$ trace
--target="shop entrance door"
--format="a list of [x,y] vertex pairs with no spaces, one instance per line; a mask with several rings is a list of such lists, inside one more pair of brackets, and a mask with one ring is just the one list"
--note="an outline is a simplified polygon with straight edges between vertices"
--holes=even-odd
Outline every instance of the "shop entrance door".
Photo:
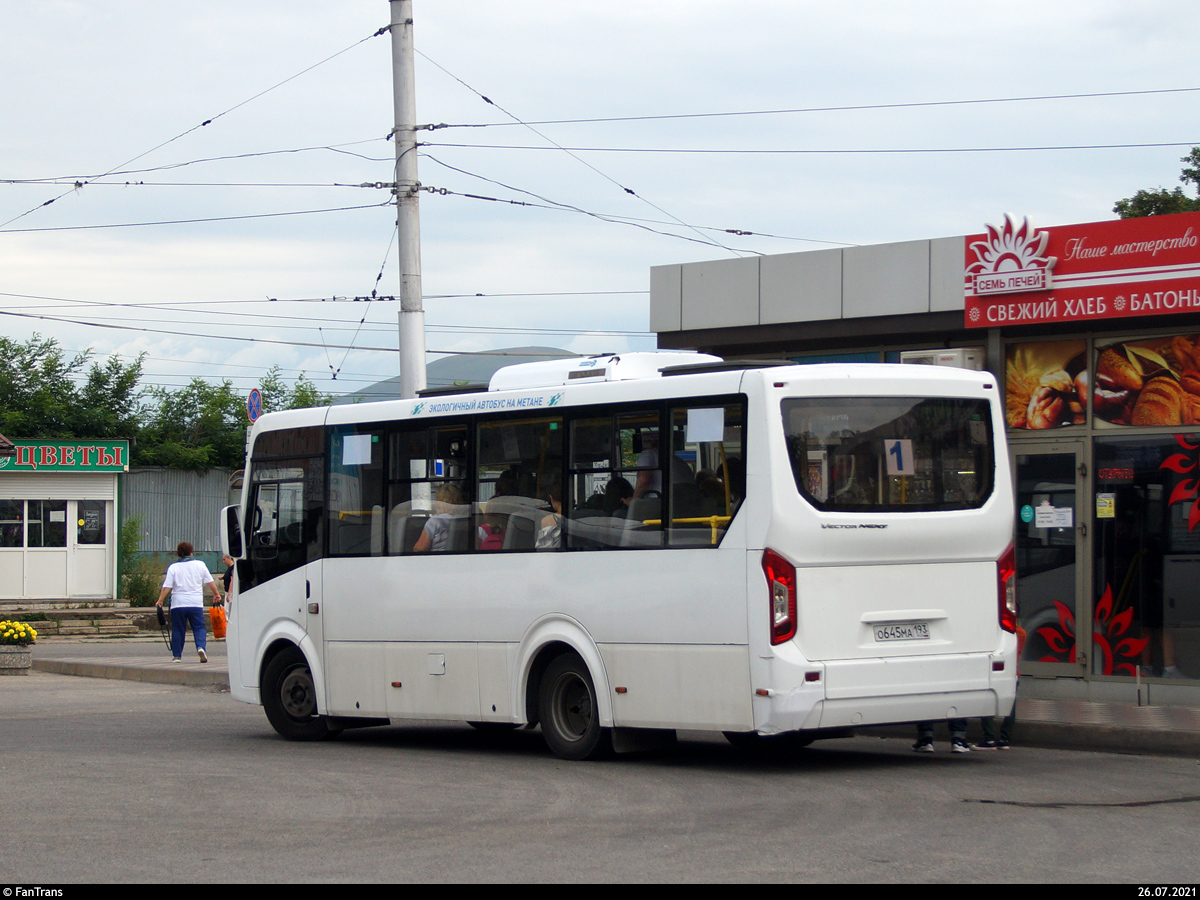
[[1033,446],[1014,446],[1017,518],[1016,528],[1017,588],[1020,624],[1027,634],[1020,662],[1022,675],[1082,676],[1090,646],[1090,630],[1083,600],[1083,543],[1086,537],[1086,517],[1080,516],[1084,492],[1083,441],[1073,441]]
[[70,540],[71,566],[69,572],[68,592],[70,597],[111,597],[112,587],[108,536],[110,531],[108,517],[112,504],[104,500],[80,500],[70,502],[68,521],[74,523],[74,527],[67,530]]

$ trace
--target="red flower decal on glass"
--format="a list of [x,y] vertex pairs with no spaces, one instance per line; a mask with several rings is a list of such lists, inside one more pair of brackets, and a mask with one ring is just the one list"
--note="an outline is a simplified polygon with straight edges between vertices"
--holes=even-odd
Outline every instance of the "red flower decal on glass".
[[[1095,608],[1092,639],[1095,650],[1101,657],[1100,673],[1107,675],[1135,675],[1135,664],[1141,652],[1148,642],[1148,638],[1125,637],[1132,623],[1133,611],[1130,607],[1114,615],[1111,585],[1106,585],[1105,592]],[[1059,625],[1040,628],[1037,632],[1053,652],[1039,661],[1076,663],[1076,645],[1074,616],[1070,608],[1061,602],[1055,601]]]
[[1191,442],[1188,435],[1176,434],[1175,438],[1179,446],[1186,452],[1174,454],[1163,461],[1159,469],[1167,469],[1182,475],[1195,471],[1196,477],[1182,479],[1173,489],[1168,501],[1169,505],[1191,501],[1192,505],[1188,515],[1188,531],[1192,531],[1200,521],[1200,444]]
[[1047,626],[1037,630],[1037,634],[1042,637],[1053,652],[1053,655],[1043,657],[1038,661],[1049,662],[1065,662],[1074,663],[1076,659],[1075,625],[1073,613],[1069,607],[1058,601],[1054,601],[1058,616],[1058,627]]
[[1129,607],[1114,615],[1111,585],[1106,585],[1105,591],[1095,610],[1093,640],[1095,651],[1102,655],[1101,672],[1106,675],[1135,675],[1136,661],[1149,639],[1143,638],[1122,637],[1129,629],[1134,611]]

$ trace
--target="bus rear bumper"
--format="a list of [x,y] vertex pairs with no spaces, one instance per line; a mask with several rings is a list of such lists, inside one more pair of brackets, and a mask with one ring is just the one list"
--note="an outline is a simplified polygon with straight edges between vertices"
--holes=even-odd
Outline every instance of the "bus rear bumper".
[[971,718],[997,715],[1000,708],[999,696],[993,690],[980,690],[853,699],[821,701],[813,711],[817,718],[817,725],[807,727],[851,727],[895,723]]
[[771,734],[800,730],[862,727],[885,724],[1005,715],[1010,711],[1016,695],[1016,647],[1009,652],[945,654],[901,658],[827,661],[803,666],[809,670],[820,669],[820,680],[781,685],[755,698],[755,723],[758,733]]

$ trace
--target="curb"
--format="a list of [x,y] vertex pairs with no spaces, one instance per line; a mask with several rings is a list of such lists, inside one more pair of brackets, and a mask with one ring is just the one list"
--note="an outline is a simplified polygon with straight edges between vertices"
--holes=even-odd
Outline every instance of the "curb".
[[171,668],[136,666],[97,662],[34,659],[33,670],[56,674],[84,677],[103,678],[152,683],[207,687],[229,688],[228,672],[220,669]]

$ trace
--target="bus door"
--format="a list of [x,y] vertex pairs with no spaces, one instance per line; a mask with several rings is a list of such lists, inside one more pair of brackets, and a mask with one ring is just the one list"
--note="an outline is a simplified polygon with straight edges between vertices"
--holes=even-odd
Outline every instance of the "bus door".
[[[290,620],[305,629],[316,616],[309,613],[310,603],[319,611],[320,595],[320,561],[308,563],[309,550],[316,524],[305,519],[304,480],[257,482],[251,491],[247,527],[247,564],[239,567],[239,595],[236,602],[236,627],[244,635],[263,635],[279,620]],[[242,684],[249,686],[258,684],[257,657],[260,648],[256,642],[242,640],[238,647]],[[319,644],[321,637],[319,627],[312,638]],[[248,598],[249,587],[256,589]]]
[[1086,537],[1087,517],[1082,515],[1084,490],[1083,443],[1078,440],[1043,444],[1014,446],[1017,520],[1015,536],[1019,622],[1026,635],[1019,665],[1020,673],[1057,677],[1082,675],[1092,636],[1083,592],[1083,543]]

